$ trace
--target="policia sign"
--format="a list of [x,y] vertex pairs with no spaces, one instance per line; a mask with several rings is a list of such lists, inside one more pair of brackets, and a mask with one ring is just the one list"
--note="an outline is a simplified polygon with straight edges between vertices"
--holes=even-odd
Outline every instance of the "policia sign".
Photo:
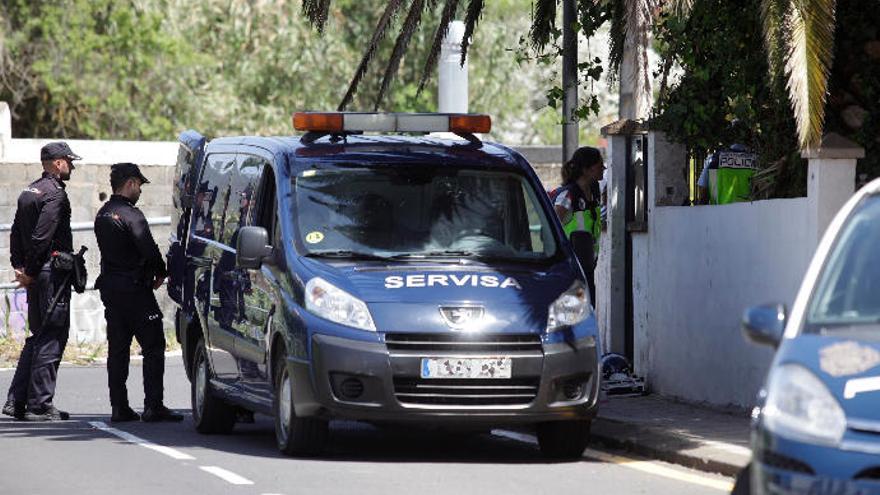
[[723,150],[716,153],[709,165],[708,185],[710,204],[724,204],[749,200],[751,196],[751,179],[757,169],[757,154],[746,151]]

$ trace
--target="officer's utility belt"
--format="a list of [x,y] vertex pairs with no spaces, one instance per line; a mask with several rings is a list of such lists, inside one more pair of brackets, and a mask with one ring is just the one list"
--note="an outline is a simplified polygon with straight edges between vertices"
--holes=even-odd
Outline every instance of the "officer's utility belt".
[[50,261],[52,269],[68,278],[74,290],[78,293],[83,293],[86,287],[87,281],[87,272],[84,257],[87,247],[81,246],[79,253],[71,253],[60,251],[56,251],[52,252]]

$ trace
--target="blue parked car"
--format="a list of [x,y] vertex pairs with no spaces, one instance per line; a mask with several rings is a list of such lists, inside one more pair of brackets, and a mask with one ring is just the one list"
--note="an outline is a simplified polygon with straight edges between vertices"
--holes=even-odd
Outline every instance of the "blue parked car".
[[[596,410],[600,376],[598,334],[584,275],[537,177],[523,156],[505,146],[480,141],[474,134],[489,131],[489,117],[476,115],[410,114],[297,113],[293,121],[303,137],[242,137],[207,140],[195,131],[182,133],[174,197],[177,214],[168,258],[171,271],[168,292],[178,305],[176,327],[192,389],[192,411],[197,431],[222,434],[253,412],[274,415],[277,445],[286,454],[318,454],[326,442],[329,419],[340,418],[378,422],[418,422],[476,427],[534,423],[542,451],[551,456],[579,456],[583,451]],[[449,139],[423,135],[434,131],[458,133],[462,138]]]
[[752,493],[811,494],[880,494],[880,179],[866,186],[850,199],[829,227],[814,256],[789,316],[780,305],[754,307],[746,311],[743,324],[745,333],[752,341],[779,347],[753,415],[751,489]]

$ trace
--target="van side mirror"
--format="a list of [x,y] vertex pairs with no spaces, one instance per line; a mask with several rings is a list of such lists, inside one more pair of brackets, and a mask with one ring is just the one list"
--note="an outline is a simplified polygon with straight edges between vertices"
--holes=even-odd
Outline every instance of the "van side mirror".
[[748,308],[743,315],[742,326],[743,333],[747,339],[756,344],[768,345],[776,349],[781,342],[783,336],[787,318],[785,305],[779,304],[768,304]]
[[268,245],[268,234],[266,229],[262,227],[252,226],[247,226],[240,229],[238,235],[236,246],[236,263],[238,267],[248,269],[259,269],[266,258],[272,255],[273,250],[272,246]]

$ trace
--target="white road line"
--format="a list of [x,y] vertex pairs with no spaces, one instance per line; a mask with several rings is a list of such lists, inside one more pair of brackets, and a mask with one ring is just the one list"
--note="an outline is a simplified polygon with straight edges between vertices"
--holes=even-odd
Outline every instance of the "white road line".
[[584,453],[585,456],[624,467],[672,479],[719,490],[728,493],[732,491],[734,485],[731,482],[693,474],[661,465],[655,461],[644,461],[598,451],[587,448]]
[[200,469],[216,476],[233,485],[253,485],[254,482],[232,472],[216,466],[200,466]]
[[123,439],[131,443],[150,449],[177,460],[194,460],[195,458],[190,455],[169,447],[159,445],[124,431],[107,426],[105,423],[98,421],[88,423],[93,427],[111,434]]
[[[662,465],[657,461],[638,460],[618,455],[610,454],[588,448],[584,452],[584,456],[605,462],[667,478],[728,492],[733,489],[733,483],[722,480],[694,474]],[[497,436],[532,444],[537,444],[537,438],[533,435],[503,430],[492,430],[491,434]]]
[[700,443],[710,446],[729,453],[750,458],[752,454],[751,449],[735,444],[725,442],[701,439]]

